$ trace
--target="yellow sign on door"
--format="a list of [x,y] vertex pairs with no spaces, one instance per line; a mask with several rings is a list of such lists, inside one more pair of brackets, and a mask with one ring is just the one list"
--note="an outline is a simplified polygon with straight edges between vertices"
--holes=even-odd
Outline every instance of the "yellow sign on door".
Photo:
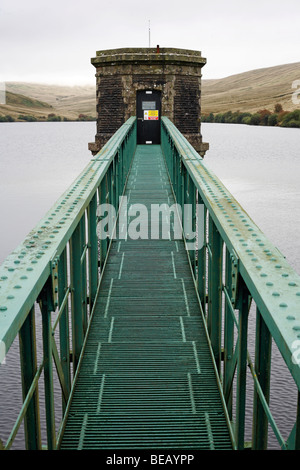
[[144,110],[144,120],[158,120],[159,118],[159,111],[157,110]]

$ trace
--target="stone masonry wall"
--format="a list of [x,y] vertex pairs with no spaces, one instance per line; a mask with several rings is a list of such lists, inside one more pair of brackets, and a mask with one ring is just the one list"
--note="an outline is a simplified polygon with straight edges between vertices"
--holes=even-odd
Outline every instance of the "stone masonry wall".
[[174,123],[179,130],[184,134],[193,133],[197,133],[200,128],[200,86],[198,77],[184,76],[177,76],[175,80],[174,91]]
[[123,96],[123,87],[122,78],[119,76],[103,76],[99,82],[97,106],[97,114],[102,117],[97,122],[97,133],[102,134],[102,133],[111,134],[115,133],[120,126],[124,123],[124,114],[125,106]]
[[201,68],[205,64],[206,60],[202,58],[199,52],[176,49],[162,49],[158,51],[150,49],[117,49],[110,51],[99,51],[96,58],[91,61],[96,68],[97,90],[97,133],[95,137],[95,143],[90,143],[89,147],[93,154],[97,153],[122,124],[131,116],[136,115],[136,95],[138,90],[152,89],[161,91],[162,105],[162,115],[169,117],[196,149],[203,156],[209,144],[203,144],[200,129]]

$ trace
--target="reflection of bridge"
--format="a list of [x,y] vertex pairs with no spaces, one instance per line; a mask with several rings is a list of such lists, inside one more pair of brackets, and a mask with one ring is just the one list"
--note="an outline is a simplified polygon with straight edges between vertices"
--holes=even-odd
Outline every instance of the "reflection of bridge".
[[[295,425],[287,441],[282,436],[269,409],[270,387],[271,344],[274,340],[299,390],[300,374],[297,353],[300,325],[300,279],[217,178],[205,165],[194,149],[167,118],[161,118],[161,145],[136,145],[136,118],[130,118],[91,161],[78,178],[16,250],[6,259],[0,269],[0,325],[1,353],[7,351],[19,334],[23,406],[4,448],[10,448],[22,422],[24,421],[26,448],[41,449],[39,394],[43,388],[46,418],[47,449],[243,449],[245,445],[247,370],[251,372],[254,384],[252,449],[267,448],[268,426],[272,428],[282,448],[299,448],[299,413],[295,409]],[[114,237],[98,238],[97,224],[102,221],[96,208],[106,203],[118,209],[119,218],[124,217],[121,195],[126,195],[129,209],[128,224],[135,222],[137,234],[143,221],[130,212],[130,206],[138,203],[149,210],[152,204],[178,205],[184,211],[188,204],[193,210],[190,222],[195,237],[191,250],[189,233],[179,239],[174,236],[174,219],[172,214],[168,237],[134,237],[119,224]],[[256,310],[255,355],[253,362],[247,350],[249,313],[251,304]],[[40,352],[35,332],[35,320],[41,311],[43,347]],[[62,411],[57,410],[57,384],[61,389]],[[56,419],[59,412],[63,415],[58,429]],[[204,213],[196,210],[198,205],[204,206]],[[43,373],[44,387],[38,386]]]

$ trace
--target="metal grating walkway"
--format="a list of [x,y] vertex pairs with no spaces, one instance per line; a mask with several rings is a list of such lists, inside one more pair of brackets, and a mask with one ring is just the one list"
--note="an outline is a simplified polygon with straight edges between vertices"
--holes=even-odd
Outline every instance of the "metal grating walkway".
[[[75,388],[60,448],[66,449],[232,449],[231,442],[199,310],[197,299],[183,242],[172,238],[164,240],[116,240],[112,245],[86,347]],[[126,191],[129,206],[136,203],[145,204],[149,209],[151,204],[174,203],[160,146],[138,146],[134,160]]]

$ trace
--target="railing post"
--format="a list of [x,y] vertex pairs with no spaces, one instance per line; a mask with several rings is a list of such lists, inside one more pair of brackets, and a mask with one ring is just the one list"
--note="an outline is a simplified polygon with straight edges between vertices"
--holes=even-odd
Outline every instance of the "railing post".
[[84,333],[83,330],[83,316],[82,293],[81,259],[81,225],[79,222],[71,238],[70,243],[71,274],[72,298],[72,334],[73,356],[73,370],[76,371],[77,366],[83,342]]
[[86,244],[86,227],[85,212],[80,221],[80,249],[81,271],[81,289],[82,293],[81,295],[82,301],[83,323],[83,330],[85,335],[87,328],[87,271],[87,267]]
[[300,450],[300,392],[298,389],[297,400],[297,405],[296,420],[296,424],[295,441],[295,450]]
[[222,239],[211,217],[209,217],[209,243],[211,251],[211,255],[209,258],[209,287],[208,291],[209,295],[208,300],[208,322],[211,342],[218,371],[220,372],[221,360],[221,336],[222,292]]
[[173,184],[173,188],[176,198],[177,202],[179,202],[178,195],[179,173],[180,175],[180,162],[179,157],[177,151],[175,147],[173,147],[173,156],[172,154],[173,162],[173,169],[174,167],[173,174],[173,178],[172,182]]
[[194,244],[195,248],[188,251],[194,276],[196,275],[196,245],[197,241],[196,232],[196,216],[197,218],[196,209],[196,196],[197,194],[196,189],[191,177],[187,173],[187,193],[188,191],[187,203],[190,205],[189,210],[189,216],[191,219],[188,226],[191,230],[195,237],[189,241]]
[[[233,365],[234,335],[234,319],[233,321],[231,310],[228,304],[231,299],[225,299],[225,307],[224,330],[224,362],[223,385],[224,394],[228,412],[231,420],[232,418],[232,407],[233,397],[232,393],[233,377]],[[230,254],[227,248],[226,250],[226,261],[225,284],[226,289],[229,294],[231,293],[232,279],[232,267]]]
[[[100,204],[103,204],[107,203],[107,190],[108,192],[107,183],[107,174],[106,174],[101,183],[99,189],[99,198]],[[100,260],[99,260],[101,272],[103,267],[107,253],[107,238],[100,240]]]
[[180,186],[179,193],[180,196],[179,201],[180,206],[181,204],[182,214],[182,219],[184,222],[184,216],[185,192],[185,186],[186,170],[184,164],[181,162]]
[[122,147],[121,147],[118,152],[115,159],[115,177],[116,181],[115,186],[115,205],[116,213],[118,209],[119,197],[122,193],[120,185],[121,185],[121,173],[120,175],[121,160],[122,156],[121,158]]
[[52,334],[51,313],[53,309],[51,280],[49,279],[45,285],[40,295],[40,306],[42,317],[43,354],[44,360],[44,373],[45,395],[45,406],[46,414],[48,450],[54,450],[56,445],[55,421],[54,400],[53,373],[52,348]]
[[89,247],[89,292],[90,312],[91,312],[95,299],[97,290],[98,280],[98,242],[96,230],[97,222],[96,216],[97,206],[97,197],[95,193],[89,205],[88,210],[88,225]]
[[[35,331],[35,313],[33,306],[20,330],[19,335],[21,369],[23,400],[24,400],[30,388],[37,371],[36,346]],[[41,441],[40,418],[39,409],[38,386],[37,386],[27,410],[24,420],[25,436],[25,444],[27,450],[41,450]]]
[[[269,403],[270,393],[271,358],[271,350],[272,340],[271,335],[258,309],[257,308],[256,329],[256,338],[255,361],[255,370],[261,389],[264,394],[267,403]],[[252,449],[255,450],[266,450],[268,441],[268,420],[256,391],[254,388],[253,420]]]
[[[206,309],[206,279],[207,273],[206,262],[207,258],[206,253],[207,255],[206,242],[207,242],[206,229],[207,209],[204,205],[203,217],[204,219],[200,225],[203,231],[201,235],[201,238],[203,242],[202,246],[198,245],[198,291],[200,300],[202,307],[204,313]],[[198,195],[198,204],[204,204],[201,198],[199,193]],[[199,233],[200,238],[200,231],[198,227]]]
[[168,136],[168,150],[165,154],[165,156],[167,152],[167,164],[170,178],[173,186],[174,186],[175,166],[175,161],[174,150],[175,152],[174,146],[172,142]]
[[127,142],[122,144],[121,160],[120,164],[121,178],[120,185],[121,183],[120,192],[120,196],[123,192],[123,189],[125,184],[127,172],[126,155],[127,157],[128,147],[131,141],[127,141]]
[[176,154],[176,150],[174,146],[172,146],[172,149],[170,157],[169,165],[172,167],[171,180],[172,185],[174,193],[177,200],[177,174],[178,168],[176,164],[177,162]]
[[237,447],[239,450],[244,449],[245,423],[246,390],[247,360],[247,337],[248,323],[249,301],[249,295],[248,290],[241,276],[239,279],[238,306],[239,311],[238,334],[238,350],[237,373],[236,409],[236,437]]
[[[64,376],[64,379],[68,392],[70,392],[71,385],[70,368],[70,349],[69,326],[69,322],[68,301],[66,301],[65,306],[61,315],[59,326],[60,351],[61,359],[61,364]],[[65,298],[67,290],[67,286],[68,282],[67,277],[67,254],[65,249],[62,253],[59,260],[58,267],[58,300],[59,306],[61,306]],[[64,397],[62,401],[63,412],[65,411],[66,405]]]
[[[177,192],[176,199],[177,197],[177,202],[182,206],[183,201],[182,192],[183,178],[184,166],[181,159],[180,155],[178,153],[178,162],[179,166],[178,171],[178,175],[177,182],[178,180],[177,187]],[[183,215],[183,210],[182,213]]]
[[114,158],[110,166],[110,205],[111,203],[116,210],[116,203],[115,199],[116,189],[116,163]]

